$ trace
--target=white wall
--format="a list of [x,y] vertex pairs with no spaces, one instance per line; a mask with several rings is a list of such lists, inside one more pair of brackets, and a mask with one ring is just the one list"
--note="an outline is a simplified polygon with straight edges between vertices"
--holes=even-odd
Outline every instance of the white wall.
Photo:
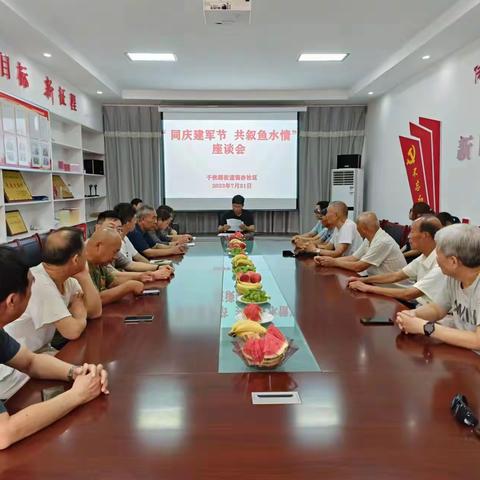
[[[473,68],[480,63],[480,39],[447,59],[369,104],[368,108],[366,134],[366,194],[366,208],[377,212],[380,218],[385,218],[402,223],[408,223],[408,212],[412,202],[398,136],[403,135],[409,137],[409,122],[418,123],[418,116],[433,118],[442,121],[441,143],[440,210],[449,212],[460,217],[469,217],[474,224],[480,224],[480,81],[475,86]],[[474,136],[471,160],[460,161],[456,159],[459,136]]]
[[[96,130],[103,131],[103,126],[101,104],[84,94],[77,88],[56,75],[52,71],[48,71],[44,66],[32,61],[27,57],[0,38],[0,52],[7,53],[10,58],[10,68],[11,78],[9,79],[0,76],[0,91],[27,101],[33,103],[61,116]],[[27,67],[28,78],[30,84],[29,88],[23,88],[18,85],[16,73],[16,66],[18,61]],[[44,89],[44,80],[47,75],[53,82],[55,89],[55,94],[54,105],[43,95]],[[65,88],[67,97],[67,105],[63,106],[59,105],[58,98],[58,86]],[[77,111],[72,111],[69,106],[68,97],[69,92],[75,94],[77,101]]]

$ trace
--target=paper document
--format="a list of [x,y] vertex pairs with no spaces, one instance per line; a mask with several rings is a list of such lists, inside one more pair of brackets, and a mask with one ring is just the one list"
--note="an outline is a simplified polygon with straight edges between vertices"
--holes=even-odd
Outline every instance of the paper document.
[[235,231],[240,231],[240,226],[242,223],[242,221],[238,219],[230,218],[231,219],[227,219],[227,223],[229,226],[231,231],[237,232]]

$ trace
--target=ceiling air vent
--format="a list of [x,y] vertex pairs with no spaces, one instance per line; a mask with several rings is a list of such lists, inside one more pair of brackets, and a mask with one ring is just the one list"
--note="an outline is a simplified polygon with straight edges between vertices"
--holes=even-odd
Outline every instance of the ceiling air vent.
[[204,0],[203,5],[205,21],[206,24],[226,25],[239,24],[250,24],[251,14],[251,0]]

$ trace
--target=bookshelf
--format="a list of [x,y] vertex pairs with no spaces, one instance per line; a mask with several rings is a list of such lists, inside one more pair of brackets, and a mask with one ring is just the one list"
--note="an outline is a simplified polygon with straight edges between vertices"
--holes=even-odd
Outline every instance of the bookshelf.
[[[104,132],[94,130],[33,105],[31,111],[25,102],[3,94],[0,98],[0,185],[2,192],[0,199],[0,243],[27,237],[36,233],[43,233],[55,228],[87,223],[95,219],[95,213],[108,208],[107,188],[105,174]],[[7,202],[5,197],[3,176],[5,171],[19,171],[33,198],[32,200]],[[27,233],[7,236],[6,213],[15,210],[19,211],[28,229]],[[16,152],[11,153],[7,162],[6,146],[11,149],[15,138],[17,139]],[[54,176],[61,179],[66,187],[59,190],[54,186]],[[30,151],[20,154],[20,145],[27,145]],[[67,198],[66,190],[72,193],[73,198]]]

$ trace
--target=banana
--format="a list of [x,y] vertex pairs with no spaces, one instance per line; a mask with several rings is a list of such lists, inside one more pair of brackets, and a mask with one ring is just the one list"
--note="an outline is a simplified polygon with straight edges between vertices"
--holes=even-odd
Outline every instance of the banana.
[[239,254],[235,256],[232,259],[232,263],[234,263],[240,259],[240,258],[244,258],[248,259],[248,256],[244,254]]
[[252,261],[253,260],[251,260],[247,258],[240,258],[235,262],[235,266],[252,265],[254,265]]
[[232,327],[228,335],[235,337],[239,337],[243,339],[249,338],[255,335],[265,335],[267,330],[263,326],[256,322],[249,320],[238,320]]
[[249,283],[237,281],[236,286],[237,292],[243,295],[247,293],[251,290],[261,289],[263,284],[259,283]]

